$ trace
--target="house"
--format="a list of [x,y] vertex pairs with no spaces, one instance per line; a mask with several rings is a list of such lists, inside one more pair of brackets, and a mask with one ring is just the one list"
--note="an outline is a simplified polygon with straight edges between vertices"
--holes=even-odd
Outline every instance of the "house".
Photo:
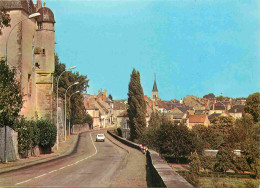
[[212,121],[215,117],[225,116],[226,117],[231,115],[227,112],[222,112],[224,113],[214,113],[209,115],[208,118],[211,123]]
[[246,106],[242,105],[235,105],[228,111],[231,116],[235,118],[235,119],[243,117],[242,116],[242,112],[243,114],[244,108]]
[[210,122],[208,118],[208,115],[206,114],[198,115],[199,114],[195,115],[189,115],[189,117],[187,119],[187,124],[188,128],[190,128],[191,129],[194,125],[201,124],[199,125],[209,126],[210,124]]
[[186,124],[186,122],[187,118],[186,120],[187,114],[185,113],[168,113],[167,116],[169,120],[173,121],[177,121],[181,123]]
[[125,111],[118,115],[117,118],[117,128],[121,128],[122,132],[122,137],[128,139],[130,138],[130,133],[129,120],[126,109]]

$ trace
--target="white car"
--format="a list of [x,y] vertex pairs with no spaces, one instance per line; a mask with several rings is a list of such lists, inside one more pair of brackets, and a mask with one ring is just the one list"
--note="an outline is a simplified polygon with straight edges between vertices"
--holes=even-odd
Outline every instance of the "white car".
[[101,141],[105,142],[105,135],[103,134],[97,134],[96,138],[96,142]]

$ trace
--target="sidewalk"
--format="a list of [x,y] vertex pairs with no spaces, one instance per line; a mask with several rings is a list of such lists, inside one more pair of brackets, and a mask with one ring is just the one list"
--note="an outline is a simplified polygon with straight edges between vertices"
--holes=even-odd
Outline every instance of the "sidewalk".
[[76,133],[71,135],[69,140],[67,140],[65,144],[65,142],[60,143],[58,152],[56,149],[56,147],[54,148],[52,153],[50,154],[43,154],[37,157],[33,157],[22,159],[18,159],[17,161],[5,163],[0,163],[0,174],[6,172],[18,169],[25,167],[34,165],[40,163],[46,162],[50,160],[54,159],[70,154],[73,150],[77,143],[78,137],[80,133]]
[[136,149],[130,147],[124,144],[113,138],[113,137],[106,133],[106,138],[108,139],[115,144],[128,152],[127,156],[121,167],[119,174],[112,182],[111,187],[147,187],[146,176],[146,156]]

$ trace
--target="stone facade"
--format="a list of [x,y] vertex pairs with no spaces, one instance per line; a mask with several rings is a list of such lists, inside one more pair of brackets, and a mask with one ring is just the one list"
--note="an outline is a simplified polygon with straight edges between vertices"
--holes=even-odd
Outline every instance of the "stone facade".
[[[6,147],[7,151],[7,161],[14,161],[18,159],[19,158],[18,149],[18,143],[17,139],[18,137],[18,133],[13,130],[12,128],[8,127],[6,127],[7,129],[7,143]],[[0,129],[0,161],[4,161],[4,157],[5,139],[5,127],[3,127],[1,128]]]
[[[11,19],[11,27],[7,27],[2,30],[2,35],[0,35],[0,59],[6,59],[6,44],[8,35],[12,29],[13,29],[8,42],[8,47],[7,62],[10,67],[14,67],[17,71],[17,77],[21,84],[21,90],[24,95],[24,104],[20,114],[23,115],[28,119],[35,119],[37,115],[40,118],[52,118],[52,103],[53,83],[54,63],[55,31],[54,26],[55,22],[53,13],[46,7],[42,7],[40,0],[37,0],[37,4],[33,4],[32,0],[8,0],[4,1],[0,1],[0,7],[3,6],[9,14]],[[38,12],[42,15],[36,18],[26,19],[32,14]],[[18,24],[14,29],[12,28],[23,19],[24,21]]]

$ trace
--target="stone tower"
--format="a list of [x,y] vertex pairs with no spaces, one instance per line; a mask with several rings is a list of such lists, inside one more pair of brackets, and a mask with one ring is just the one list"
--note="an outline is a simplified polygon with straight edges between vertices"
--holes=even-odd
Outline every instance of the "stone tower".
[[[37,92],[36,99],[36,109],[39,117],[48,118],[52,119],[52,103],[53,81],[53,75],[55,67],[54,63],[55,59],[54,52],[55,44],[55,30],[54,26],[55,22],[53,13],[50,9],[46,7],[41,7],[41,4],[38,11],[41,15],[37,18],[36,41],[34,55],[35,53],[35,67],[34,65],[36,76],[36,88]],[[38,0],[39,4],[42,3]]]
[[154,77],[155,75],[154,82],[152,93],[152,100],[155,101],[159,98],[158,95],[158,91],[156,81],[156,75],[155,73]]

